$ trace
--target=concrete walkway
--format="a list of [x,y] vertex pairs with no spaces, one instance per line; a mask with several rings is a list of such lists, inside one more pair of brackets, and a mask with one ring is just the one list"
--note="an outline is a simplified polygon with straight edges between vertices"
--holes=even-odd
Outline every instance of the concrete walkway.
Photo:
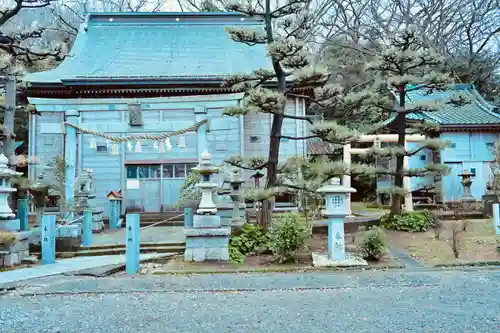
[[[152,227],[141,230],[140,235],[141,243],[150,243],[183,242],[185,241],[184,231],[184,227],[176,226],[178,227]],[[93,235],[92,245],[117,244],[125,244],[126,235],[125,227],[118,230],[108,230],[102,233]]]
[[[109,255],[107,256],[79,257],[68,259],[57,259],[54,264],[46,265],[40,265],[35,267],[19,269],[0,273],[0,289],[5,288],[10,284],[31,279],[75,272],[86,269],[90,269],[110,265],[116,265],[125,264],[125,255]],[[164,253],[153,253],[149,254],[141,254],[141,261],[165,257],[174,254]]]

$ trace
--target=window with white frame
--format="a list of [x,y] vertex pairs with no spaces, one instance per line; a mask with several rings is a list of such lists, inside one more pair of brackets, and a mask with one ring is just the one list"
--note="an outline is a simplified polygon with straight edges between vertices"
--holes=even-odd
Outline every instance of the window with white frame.
[[161,178],[166,179],[183,179],[190,175],[192,168],[197,165],[193,163],[173,163],[169,164],[164,164],[142,165],[127,165],[127,179],[159,179]]

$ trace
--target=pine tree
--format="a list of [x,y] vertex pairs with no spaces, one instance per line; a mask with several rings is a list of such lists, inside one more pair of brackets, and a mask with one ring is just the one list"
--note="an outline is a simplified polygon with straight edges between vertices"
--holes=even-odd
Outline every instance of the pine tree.
[[[352,95],[344,95],[342,88],[337,84],[329,83],[329,74],[326,69],[311,63],[312,58],[303,39],[313,21],[308,11],[310,0],[289,0],[281,7],[271,8],[271,0],[264,0],[254,5],[229,4],[226,9],[262,18],[264,23],[264,31],[233,27],[226,29],[234,41],[246,44],[250,47],[260,44],[266,46],[272,69],[262,68],[249,73],[236,74],[226,79],[224,85],[245,92],[241,106],[225,109],[225,115],[242,115],[252,112],[272,114],[270,137],[269,155],[265,157],[244,158],[236,156],[228,159],[227,163],[249,170],[267,170],[265,189],[247,193],[247,198],[261,202],[263,215],[261,221],[265,230],[269,221],[273,196],[285,188],[289,188],[312,192],[332,177],[337,177],[349,172],[349,168],[341,162],[323,162],[315,163],[307,158],[292,158],[280,166],[279,161],[280,139],[298,140],[318,139],[341,146],[355,139],[362,132],[340,125],[334,121],[316,124],[308,117],[285,114],[285,108],[288,95],[297,90],[308,91],[305,95],[311,105],[332,107],[336,109],[353,113],[359,110],[366,111],[359,106],[352,103],[366,103],[366,98],[352,100]],[[288,118],[310,122],[311,126],[311,135],[301,137],[283,136],[283,121]],[[362,112],[356,116],[361,117]]]
[[[446,172],[447,166],[438,164],[430,164],[423,168],[415,169],[404,169],[404,158],[414,155],[424,149],[438,150],[446,147],[447,143],[434,138],[427,139],[416,149],[406,149],[406,134],[427,134],[435,132],[437,128],[435,124],[424,122],[417,123],[408,121],[409,115],[440,110],[444,103],[462,104],[468,102],[461,96],[456,96],[447,101],[432,101],[416,102],[407,100],[408,93],[430,94],[436,91],[450,89],[452,81],[446,70],[445,58],[441,56],[425,45],[414,26],[407,26],[388,40],[387,46],[373,51],[371,61],[366,64],[365,70],[373,76],[375,82],[358,94],[360,98],[369,97],[373,101],[366,104],[373,112],[384,113],[393,118],[392,125],[399,138],[396,145],[388,148],[374,148],[369,150],[366,155],[382,158],[396,158],[395,170],[385,170],[375,169],[368,171],[374,174],[391,176],[393,180],[393,187],[384,191],[392,194],[392,202],[391,213],[395,215],[401,214],[402,200],[406,194],[403,187],[403,177],[421,177],[433,174],[440,174]],[[387,107],[387,103],[379,103],[390,94],[394,97],[394,103],[391,107]]]

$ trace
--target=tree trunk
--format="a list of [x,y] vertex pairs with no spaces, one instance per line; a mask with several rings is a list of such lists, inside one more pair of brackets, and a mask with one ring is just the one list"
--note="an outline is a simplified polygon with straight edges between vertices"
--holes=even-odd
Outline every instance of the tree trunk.
[[10,75],[4,78],[5,86],[5,109],[4,122],[3,124],[5,133],[2,146],[2,151],[9,161],[10,162],[11,158],[14,154],[15,148],[14,123],[15,119],[16,101],[16,95],[17,91],[16,86],[16,81],[14,76]]
[[[282,103],[273,115],[270,136],[269,154],[267,164],[267,171],[266,188],[274,188],[277,184],[277,179],[279,156],[280,142],[286,104],[286,75],[285,71],[278,60],[272,57],[272,64],[276,75],[277,85],[277,90],[283,97]],[[274,43],[272,17],[271,0],[265,0],[265,13],[264,17],[267,42],[268,45]],[[262,207],[262,226],[266,232],[269,226],[274,206],[274,197],[269,200],[264,200]]]
[[[406,113],[402,112],[397,114],[395,121],[398,137],[397,147],[405,148],[406,122]],[[404,156],[399,156],[399,154],[396,158],[396,167],[394,181],[394,186],[399,188],[403,188],[404,182]],[[398,194],[394,194],[392,199],[391,208],[391,215],[400,215],[402,211],[402,205],[404,201],[404,197]],[[399,97],[400,107],[403,109],[405,105],[405,86],[403,85],[399,87]]]

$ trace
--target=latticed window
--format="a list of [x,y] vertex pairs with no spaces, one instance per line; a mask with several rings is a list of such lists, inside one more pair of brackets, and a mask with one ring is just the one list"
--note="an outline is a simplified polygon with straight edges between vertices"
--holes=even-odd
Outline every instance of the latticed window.
[[343,204],[343,197],[339,195],[337,195],[332,197],[331,202],[332,208],[337,209],[342,208]]
[[129,125],[132,126],[143,126],[143,117],[142,113],[141,106],[140,104],[130,104],[128,105],[129,115]]

